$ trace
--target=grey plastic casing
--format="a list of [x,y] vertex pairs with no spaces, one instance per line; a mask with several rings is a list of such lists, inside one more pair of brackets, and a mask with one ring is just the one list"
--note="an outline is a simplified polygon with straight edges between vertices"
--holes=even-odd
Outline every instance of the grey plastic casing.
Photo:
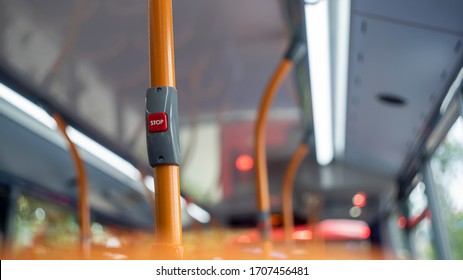
[[[180,149],[178,129],[178,107],[177,90],[172,87],[154,87],[148,89],[146,95],[146,105],[145,122],[147,145],[149,162],[151,167],[155,167],[161,165],[180,165]],[[168,126],[166,131],[150,133],[148,127],[148,116],[153,113],[159,113],[162,112],[166,113]]]

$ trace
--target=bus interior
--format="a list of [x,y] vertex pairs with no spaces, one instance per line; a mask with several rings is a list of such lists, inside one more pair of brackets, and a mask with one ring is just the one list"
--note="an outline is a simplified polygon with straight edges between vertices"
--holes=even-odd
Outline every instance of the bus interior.
[[[463,259],[463,0],[156,0],[84,0],[62,1],[0,0],[0,250],[2,259],[150,259],[155,249],[156,219],[172,212],[157,205],[153,168],[148,160],[145,102],[153,69],[164,63],[150,54],[149,18],[169,14],[149,14],[150,7],[162,3],[172,6],[175,70],[178,105],[178,121],[181,224],[174,230],[179,231],[186,259]],[[83,219],[80,202],[83,196],[87,197],[88,218]],[[264,104],[266,91],[273,91],[274,95]],[[267,179],[267,193],[257,186]],[[76,168],[79,158],[84,178]],[[73,157],[71,146],[75,145],[78,157]],[[88,193],[82,192],[81,184],[88,185]],[[85,222],[89,236],[83,236]],[[268,210],[261,209],[268,200]]]

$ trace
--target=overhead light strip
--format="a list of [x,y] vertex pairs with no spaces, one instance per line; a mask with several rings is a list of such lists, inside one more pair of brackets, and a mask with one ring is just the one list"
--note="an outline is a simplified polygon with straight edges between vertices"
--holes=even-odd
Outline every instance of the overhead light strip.
[[336,43],[332,45],[335,49],[335,63],[333,64],[335,68],[334,77],[335,102],[334,103],[335,107],[334,138],[334,148],[336,158],[344,158],[345,151],[347,99],[349,50],[350,26],[350,18],[351,0],[342,0],[333,2],[336,6],[336,25],[335,32]]
[[153,177],[154,176],[147,175],[149,176],[145,176],[144,181],[145,187],[150,191],[153,193],[155,192],[155,181]]
[[317,162],[321,165],[326,165],[330,163],[334,156],[333,140],[332,125],[332,103],[331,96],[332,92],[331,85],[330,48],[329,36],[328,5],[328,1],[321,0],[314,4],[306,4],[305,9],[309,67],[314,125],[316,154]]
[[[69,136],[74,143],[91,154],[99,158],[104,162],[126,175],[135,181],[140,182],[140,173],[132,164],[106,148],[74,128],[68,125],[66,129]],[[42,108],[22,96],[13,90],[1,83],[0,84],[0,97],[18,109],[39,122],[53,130],[56,130],[57,126],[55,120]]]
[[461,86],[463,78],[463,68],[461,68],[456,78],[450,87],[444,99],[440,108],[440,114],[444,114],[448,108],[455,95],[455,94],[460,86]]
[[0,97],[11,104],[15,107],[41,123],[51,129],[55,130],[57,127],[55,120],[42,108],[22,96],[8,87],[1,83],[0,84]]
[[202,223],[206,223],[210,222],[211,218],[211,216],[208,212],[197,205],[193,203],[189,203],[191,204],[187,204],[186,209],[187,213],[192,217],[198,221]]
[[116,169],[121,173],[126,175],[135,181],[140,182],[141,178],[141,174],[132,164],[111,151],[98,143],[84,134],[69,125],[66,129],[67,133],[72,141],[77,145],[91,154],[97,157],[103,161]]

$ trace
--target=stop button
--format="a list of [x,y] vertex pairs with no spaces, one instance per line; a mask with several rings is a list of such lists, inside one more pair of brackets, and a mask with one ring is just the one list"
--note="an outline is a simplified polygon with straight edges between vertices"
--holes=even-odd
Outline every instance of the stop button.
[[168,129],[167,114],[163,112],[158,112],[160,113],[155,113],[149,114],[148,119],[148,128],[149,132],[153,133],[166,131]]

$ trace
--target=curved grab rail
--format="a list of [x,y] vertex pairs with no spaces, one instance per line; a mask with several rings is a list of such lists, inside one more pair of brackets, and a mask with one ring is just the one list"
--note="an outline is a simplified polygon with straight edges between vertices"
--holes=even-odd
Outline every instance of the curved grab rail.
[[291,159],[291,160],[286,170],[283,183],[282,192],[282,205],[283,219],[284,235],[286,242],[292,239],[292,234],[294,227],[293,217],[292,213],[293,207],[293,194],[292,196],[294,182],[297,172],[303,160],[307,154],[309,150],[307,144],[303,142],[297,148]]
[[271,224],[270,221],[270,206],[268,180],[268,173],[266,160],[266,123],[268,112],[270,108],[278,89],[292,68],[293,62],[286,58],[281,61],[265,90],[259,107],[255,130],[255,143],[254,143],[256,162],[256,181],[259,215],[259,229],[263,240],[265,241],[270,239]]
[[84,258],[88,259],[90,257],[91,249],[90,217],[90,213],[88,184],[87,177],[84,164],[75,145],[69,137],[66,131],[67,124],[63,120],[59,114],[54,114],[53,117],[55,119],[58,128],[61,132],[65,138],[68,144],[69,151],[72,157],[75,167],[78,184],[78,205],[80,236],[80,252]]
[[294,64],[298,62],[306,53],[306,44],[300,38],[296,37],[292,41],[284,57],[279,64],[272,76],[264,91],[258,110],[258,115],[256,120],[254,144],[254,148],[256,165],[256,184],[259,215],[258,220],[258,226],[263,241],[269,241],[271,229],[270,214],[270,206],[268,180],[268,173],[266,160],[266,125],[267,115],[276,94],[282,83],[292,68]]

